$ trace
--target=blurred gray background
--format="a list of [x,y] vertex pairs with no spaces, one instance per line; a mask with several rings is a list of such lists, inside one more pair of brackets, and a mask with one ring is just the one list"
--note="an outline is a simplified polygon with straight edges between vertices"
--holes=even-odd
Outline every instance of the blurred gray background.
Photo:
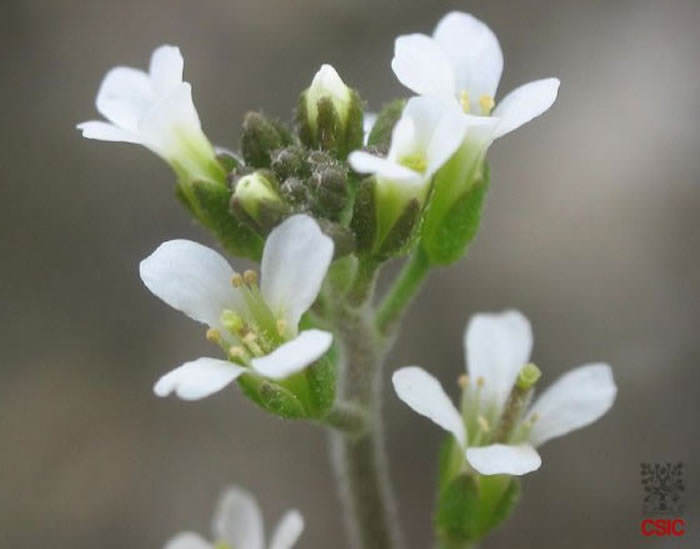
[[[453,7],[473,12],[488,23],[500,37],[506,60],[500,95],[525,81],[554,74],[563,80],[559,100],[547,115],[495,144],[490,153],[493,183],[481,233],[465,262],[434,274],[410,313],[387,372],[412,362],[436,371],[454,396],[462,365],[461,332],[471,312],[518,306],[535,324],[535,358],[550,382],[567,368],[596,359],[613,364],[620,394],[613,411],[596,425],[544,447],[542,469],[524,479],[524,502],[509,522],[482,547],[663,547],[665,542],[641,538],[640,461],[685,461],[688,534],[674,545],[695,546],[700,538],[698,434],[700,231],[700,124],[700,5],[697,1],[427,2],[236,0],[210,2],[4,1],[0,21],[2,132],[0,202],[0,544],[1,548],[159,548],[173,533],[186,528],[208,533],[212,509],[222,486],[236,481],[258,494],[270,529],[285,508],[296,505],[308,519],[300,548],[343,548],[340,511],[326,457],[324,432],[308,424],[282,422],[256,409],[233,388],[196,404],[154,398],[152,381],[172,366],[211,351],[197,326],[150,295],[138,280],[137,263],[165,239],[185,237],[209,243],[208,235],[191,223],[173,196],[173,177],[154,155],[133,146],[83,141],[73,125],[96,116],[93,99],[104,72],[116,63],[145,67],[152,49],[164,41],[180,45],[206,133],[218,144],[237,147],[242,114],[257,107],[284,118],[321,63],[330,61],[376,110],[386,100],[405,93],[389,69],[394,36],[403,32],[430,32],[441,15]],[[414,415],[387,390],[388,438],[401,515],[412,548],[430,548],[435,458],[442,431]]]

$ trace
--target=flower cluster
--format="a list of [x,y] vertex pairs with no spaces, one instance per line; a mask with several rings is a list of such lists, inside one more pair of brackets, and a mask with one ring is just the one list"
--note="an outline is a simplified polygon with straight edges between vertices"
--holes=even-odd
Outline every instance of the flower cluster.
[[[549,77],[520,86],[497,101],[497,90],[503,67],[503,55],[493,31],[469,14],[454,12],[443,17],[431,35],[413,34],[397,37],[391,67],[398,80],[416,96],[389,101],[377,114],[367,112],[358,91],[347,85],[333,67],[324,63],[298,98],[291,124],[254,111],[244,114],[238,152],[213,146],[202,130],[189,83],[183,80],[184,61],[177,47],[165,45],[153,51],[148,72],[121,66],[108,71],[97,93],[96,108],[107,120],[79,123],[84,138],[141,144],[165,160],[176,173],[176,194],[193,218],[203,224],[228,253],[260,264],[259,270],[236,272],[219,252],[189,240],[168,240],[140,263],[140,276],[148,291],[206,327],[206,339],[216,346],[218,355],[189,361],[162,376],[153,387],[157,395],[198,401],[236,382],[245,395],[268,412],[287,419],[308,419],[335,429],[344,440],[338,447],[339,480],[353,484],[345,489],[357,539],[372,539],[372,547],[391,546],[387,489],[374,448],[381,448],[381,439],[363,443],[367,437],[380,437],[378,391],[373,387],[402,315],[431,268],[461,259],[478,230],[490,176],[486,158],[491,143],[548,110],[556,99],[560,81]],[[396,393],[407,405],[451,433],[440,459],[435,533],[444,547],[464,547],[476,542],[508,515],[520,492],[517,477],[540,468],[539,445],[599,419],[611,406],[617,393],[609,365],[591,364],[575,369],[556,382],[530,405],[541,372],[530,360],[532,337],[529,322],[517,311],[474,316],[465,333],[467,375],[460,377],[461,404],[454,406],[437,379],[417,366],[398,369],[392,377]],[[182,533],[169,542],[166,549],[264,549],[261,514],[251,494],[233,487],[223,496],[214,521],[214,544],[193,533]],[[270,549],[290,549],[304,529],[300,513],[290,510],[273,533]],[[374,286],[381,266],[397,255],[409,257],[382,302],[374,304]]]

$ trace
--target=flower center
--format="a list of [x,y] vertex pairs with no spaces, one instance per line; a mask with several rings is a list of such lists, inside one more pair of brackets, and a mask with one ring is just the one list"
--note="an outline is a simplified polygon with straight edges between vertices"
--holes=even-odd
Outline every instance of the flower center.
[[427,161],[424,154],[418,153],[414,153],[416,154],[407,155],[401,158],[399,162],[401,165],[421,174],[424,174],[427,168]]
[[[478,103],[480,111],[478,114],[485,116],[489,116],[495,105],[495,102],[493,97],[487,94],[483,94],[478,98]],[[469,95],[466,90],[462,90],[459,95],[459,101],[464,112],[468,114],[471,112],[471,103]]]
[[247,365],[252,358],[263,356],[270,353],[286,339],[286,324],[283,319],[276,317],[262,297],[257,283],[258,277],[256,272],[249,270],[241,275],[237,273],[232,277],[231,283],[240,294],[245,302],[246,310],[236,311],[229,309],[224,309],[220,316],[220,323],[226,332],[225,337],[215,329],[208,329],[207,334],[208,340],[222,347],[231,361]]

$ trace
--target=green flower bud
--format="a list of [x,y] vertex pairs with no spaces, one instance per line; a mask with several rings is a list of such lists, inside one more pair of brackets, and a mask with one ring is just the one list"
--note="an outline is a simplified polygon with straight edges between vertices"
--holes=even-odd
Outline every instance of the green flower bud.
[[176,196],[190,212],[197,221],[210,230],[228,252],[235,256],[246,257],[257,261],[261,257],[263,242],[259,235],[230,212],[230,203],[233,192],[225,185],[212,184],[206,181],[194,181],[192,182],[180,182],[176,188]]
[[315,194],[316,198],[317,213],[325,217],[336,220],[347,204],[349,197],[346,170],[337,165],[324,167],[315,171],[310,180],[311,186]]
[[338,223],[336,223],[324,218],[318,218],[317,221],[324,234],[330,237],[334,243],[334,258],[339,258],[347,255],[353,252],[356,247],[355,236],[350,229]]
[[287,129],[279,122],[270,120],[260,113],[250,112],[245,115],[242,128],[241,150],[246,163],[257,168],[266,168],[270,166],[272,152],[292,143],[292,139]]
[[300,139],[309,148],[319,148],[331,152],[343,160],[349,152],[362,146],[363,136],[363,122],[362,103],[358,93],[346,86],[333,67],[325,63],[316,74],[310,87],[301,94],[296,114]]
[[266,234],[275,227],[289,210],[278,193],[276,181],[270,172],[258,171],[242,177],[235,182],[235,187],[231,202],[232,210],[240,219],[256,229],[261,234]]
[[309,208],[310,196],[310,191],[305,181],[297,177],[290,177],[283,182],[280,189],[281,194],[288,203],[303,211]]
[[306,154],[303,148],[296,146],[291,146],[273,152],[271,166],[271,168],[279,180],[283,181],[290,177],[307,177],[310,173],[310,168],[306,158]]

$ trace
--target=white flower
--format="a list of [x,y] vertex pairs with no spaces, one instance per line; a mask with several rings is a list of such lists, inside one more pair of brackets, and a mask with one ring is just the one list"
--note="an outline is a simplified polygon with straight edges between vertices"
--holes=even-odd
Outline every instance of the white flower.
[[211,249],[188,240],[176,240],[165,242],[140,264],[140,276],[149,290],[168,304],[209,327],[207,337],[225,350],[230,361],[204,357],[184,364],[160,378],[153,389],[158,396],[166,396],[174,391],[180,398],[188,400],[200,399],[220,390],[250,369],[265,377],[281,379],[296,373],[320,358],[332,344],[332,334],[314,328],[298,333],[298,325],[302,315],[315,301],[331,261],[334,247],[332,240],[323,234],[315,221],[306,215],[296,215],[289,218],[271,232],[266,241],[261,262],[261,282],[258,288],[257,276],[252,270],[238,275],[223,257]]
[[[532,346],[532,332],[528,321],[520,312],[508,311],[500,314],[478,314],[472,318],[465,333],[465,344],[468,378],[463,379],[464,392],[461,412],[454,406],[438,381],[423,369],[413,366],[400,369],[393,374],[393,385],[398,396],[416,412],[427,417],[452,434],[463,450],[470,466],[483,475],[503,474],[521,475],[540,468],[541,460],[536,448],[549,440],[590,424],[606,413],[613,404],[617,391],[610,367],[605,364],[590,364],[571,370],[553,384],[527,409],[529,395],[520,402],[522,409],[511,407],[519,373],[528,362]],[[506,411],[517,411],[509,422]]]
[[409,100],[393,130],[390,148],[386,158],[379,157],[363,151],[354,151],[347,159],[356,172],[376,174],[378,182],[402,188],[403,192],[414,195],[423,189],[432,176],[452,155],[460,145],[467,130],[467,120],[459,115],[459,109],[451,103],[430,97],[416,97]]
[[392,69],[401,83],[418,94],[440,97],[457,101],[465,113],[491,118],[491,123],[481,131],[481,139],[487,145],[494,139],[515,129],[546,111],[555,101],[559,86],[559,79],[551,78],[534,81],[519,87],[507,95],[496,105],[495,100],[496,92],[503,68],[503,57],[497,37],[484,23],[469,14],[458,12],[451,12],[442,18],[431,37],[423,34],[413,34],[401,36],[396,39]]
[[140,144],[151,150],[170,163],[177,172],[194,179],[219,180],[223,173],[216,160],[214,149],[202,131],[199,117],[192,100],[191,85],[183,80],[184,61],[178,47],[163,44],[153,52],[148,73],[134,68],[121,66],[111,69],[104,78],[98,92],[96,102],[97,110],[110,122],[98,121],[87,121],[77,125],[86,138],[108,141],[126,142]]
[[[210,543],[198,534],[191,532],[184,532],[177,535],[166,544],[165,549],[265,549],[263,522],[261,511],[254,497],[248,492],[238,487],[231,487],[225,491],[218,505],[212,525],[214,543]],[[271,549],[290,549],[294,545],[304,529],[303,516],[296,510],[289,510],[283,516],[274,530],[271,541],[267,547]]]

